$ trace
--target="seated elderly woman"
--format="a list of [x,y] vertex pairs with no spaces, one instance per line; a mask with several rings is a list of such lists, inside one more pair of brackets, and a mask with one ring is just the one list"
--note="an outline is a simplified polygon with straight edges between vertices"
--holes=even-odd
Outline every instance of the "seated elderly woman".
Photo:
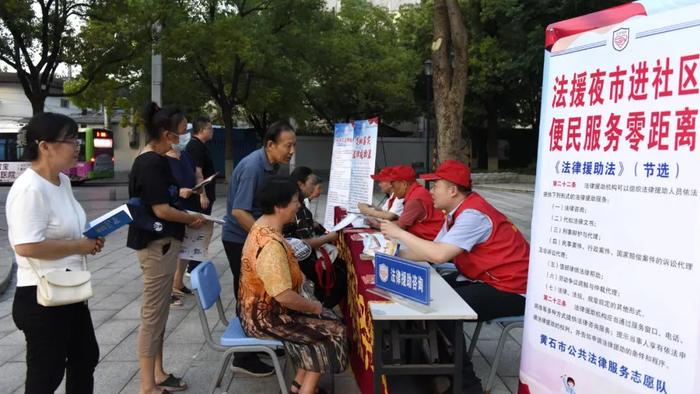
[[347,339],[344,325],[330,311],[324,310],[320,302],[303,297],[300,292],[304,278],[293,252],[282,236],[282,229],[284,225],[294,219],[300,204],[297,185],[290,177],[274,176],[267,179],[256,192],[256,199],[263,214],[252,226],[243,248],[239,295],[240,313],[243,328],[247,335],[255,337],[270,337],[283,341],[286,351],[297,369],[295,378],[290,391],[294,393],[311,394],[317,392],[317,385],[322,373],[338,373],[345,369],[347,362]]

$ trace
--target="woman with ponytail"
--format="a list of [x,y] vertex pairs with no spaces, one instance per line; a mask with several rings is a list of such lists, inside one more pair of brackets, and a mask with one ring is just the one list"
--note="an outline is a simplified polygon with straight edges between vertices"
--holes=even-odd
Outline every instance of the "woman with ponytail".
[[147,144],[134,161],[129,176],[129,199],[138,198],[145,212],[156,219],[151,229],[138,224],[136,219],[129,227],[127,246],[135,250],[143,273],[144,289],[141,314],[141,324],[138,336],[138,351],[140,371],[140,393],[145,394],[181,391],[187,389],[186,383],[180,378],[165,372],[163,365],[163,344],[165,328],[168,317],[171,292],[177,260],[185,230],[185,224],[196,229],[202,226],[204,219],[200,214],[190,214],[176,208],[179,196],[178,187],[165,154],[171,149],[171,145],[179,143],[179,136],[185,133],[187,119],[182,111],[173,107],[159,108],[157,104],[151,102],[146,108],[143,115],[147,136]]

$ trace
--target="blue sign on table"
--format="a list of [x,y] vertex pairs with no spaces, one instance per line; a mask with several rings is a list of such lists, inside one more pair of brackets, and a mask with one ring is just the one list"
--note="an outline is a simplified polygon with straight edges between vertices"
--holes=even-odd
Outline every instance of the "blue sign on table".
[[430,305],[430,268],[405,259],[380,253],[375,253],[375,286],[378,288],[426,305]]

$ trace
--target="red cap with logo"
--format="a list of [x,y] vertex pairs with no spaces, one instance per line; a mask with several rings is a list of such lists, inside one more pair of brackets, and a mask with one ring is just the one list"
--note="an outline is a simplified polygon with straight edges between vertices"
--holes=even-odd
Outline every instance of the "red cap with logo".
[[415,170],[410,166],[404,165],[401,165],[393,167],[392,171],[388,176],[388,181],[406,181],[410,182],[415,180],[417,177]]
[[370,175],[371,178],[376,181],[380,181],[388,182],[390,179],[388,177],[391,173],[393,171],[393,167],[391,166],[387,166],[382,169],[379,173],[374,175]]
[[440,165],[434,173],[424,174],[419,178],[431,181],[436,180],[443,179],[458,185],[468,188],[471,186],[471,172],[469,166],[457,160],[446,160],[440,164]]

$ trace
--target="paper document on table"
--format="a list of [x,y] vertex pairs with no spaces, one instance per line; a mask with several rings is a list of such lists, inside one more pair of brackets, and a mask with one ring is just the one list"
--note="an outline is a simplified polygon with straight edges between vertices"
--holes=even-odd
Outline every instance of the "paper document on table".
[[366,219],[368,219],[363,215],[358,215],[358,217],[354,220],[353,220],[351,224],[352,224],[353,228],[369,228],[369,224],[368,226]]
[[387,239],[380,233],[364,233],[366,234],[361,234],[363,238],[363,245],[364,247],[362,253],[373,257],[377,252],[393,256],[398,252],[398,243],[394,240]]

